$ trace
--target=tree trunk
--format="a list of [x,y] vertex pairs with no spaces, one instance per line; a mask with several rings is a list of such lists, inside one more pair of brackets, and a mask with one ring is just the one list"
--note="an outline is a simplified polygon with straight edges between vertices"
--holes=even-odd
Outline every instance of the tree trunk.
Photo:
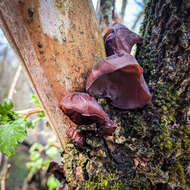
[[67,181],[70,187],[83,187],[82,189],[159,189],[190,189],[190,97],[190,25],[190,3],[180,0],[170,0],[166,1],[160,0],[150,0],[146,6],[145,17],[141,30],[141,34],[143,38],[143,43],[138,46],[136,56],[140,64],[144,69],[144,75],[153,96],[151,102],[142,109],[131,111],[122,111],[112,107],[104,100],[99,100],[105,111],[109,114],[111,118],[116,120],[119,126],[113,137],[102,138],[84,128],[88,147],[82,151],[75,148],[68,144],[65,152],[63,155],[63,160]]
[[[147,82],[153,95],[151,102],[142,109],[131,111],[122,111],[117,109],[112,106],[103,98],[98,101],[113,120],[114,118],[119,126],[113,137],[99,137],[96,132],[96,126],[80,126],[84,130],[87,146],[82,150],[77,148],[71,143],[67,141],[64,151],[62,154],[66,180],[69,189],[122,189],[189,189],[190,183],[190,120],[189,116],[190,90],[190,58],[189,54],[190,32],[190,3],[184,0],[150,0],[145,11],[145,18],[141,30],[141,34],[144,39],[142,44],[138,46],[136,56],[140,64],[144,69],[144,75]],[[45,34],[43,43],[50,43],[45,47],[52,48],[50,45],[55,43]],[[60,61],[67,56],[72,60],[73,55],[69,52],[60,58]],[[5,4],[1,2],[1,15],[4,15],[2,5]],[[81,23],[75,26],[80,26],[87,17],[86,14]],[[98,52],[94,49],[88,49],[89,52]],[[35,47],[36,52],[39,57],[38,47]],[[67,73],[62,72],[62,77],[67,76]],[[33,42],[39,42],[38,35],[35,35],[38,40]],[[22,56],[24,57],[24,52],[27,56],[27,51],[24,51]],[[82,40],[76,45],[83,44]],[[85,13],[81,10],[81,16]],[[76,38],[80,38],[79,32]],[[21,9],[22,15],[25,11]],[[30,23],[26,28],[30,28]],[[67,71],[63,66],[63,71]],[[50,56],[53,50],[51,49]],[[74,60],[80,59],[78,57]]]
[[36,92],[47,116],[63,148],[66,139],[65,130],[74,124],[62,116],[64,115],[58,107],[60,101],[67,93],[74,91],[84,91],[84,85],[86,76],[95,61],[99,58],[105,55],[102,37],[98,29],[97,23],[91,0],[72,0],[29,0],[0,0],[0,25],[2,28],[10,43],[21,60],[25,69]]

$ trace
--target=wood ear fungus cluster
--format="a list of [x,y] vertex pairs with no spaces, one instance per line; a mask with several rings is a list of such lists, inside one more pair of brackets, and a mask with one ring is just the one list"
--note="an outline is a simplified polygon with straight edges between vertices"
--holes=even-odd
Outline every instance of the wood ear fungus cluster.
[[87,92],[92,96],[99,98],[108,98],[111,100],[111,104],[116,107],[122,109],[134,109],[138,107],[142,107],[150,100],[151,96],[143,76],[143,70],[137,62],[135,58],[127,53],[121,55],[113,55],[106,58],[100,60],[94,64],[91,72],[87,80],[86,87]]
[[[101,59],[94,64],[92,70],[89,74],[86,83],[86,93],[75,92],[68,95],[63,98],[59,106],[66,115],[77,125],[85,125],[95,123],[97,124],[98,130],[100,135],[112,135],[117,127],[114,121],[110,120],[108,116],[99,105],[94,97],[99,98],[109,98],[112,105],[120,109],[133,109],[144,106],[146,104],[151,100],[151,95],[143,76],[143,70],[134,57],[130,53],[133,45],[141,40],[141,37],[131,31],[123,25],[119,23],[114,23],[107,31],[104,35],[104,42],[108,58]],[[74,128],[70,128],[66,133],[77,146],[83,147],[84,141],[82,134]]]
[[125,52],[130,53],[133,46],[135,44],[141,41],[142,39],[140,36],[133,32],[123,25],[119,23],[114,23],[110,28],[109,27],[103,37],[107,55],[108,56],[116,54],[127,53]]
[[140,41],[142,39],[138,35],[131,31],[123,25],[119,23],[114,23],[107,31],[104,36],[104,41],[108,57],[100,60],[94,64],[92,70],[89,75],[87,79],[86,87],[86,91],[92,96],[99,98],[109,98],[112,105],[120,109],[134,109],[140,107],[142,107],[146,104],[151,100],[151,95],[148,88],[143,76],[143,70],[136,60],[133,56],[129,54],[134,44]]
[[80,134],[82,133],[76,130],[78,129],[74,128],[71,128],[66,131],[66,135],[78,146],[81,148],[84,146],[84,138],[82,134]]
[[[109,119],[109,117],[103,110],[94,97],[90,96],[86,93],[74,92],[64,97],[60,103],[59,107],[63,110],[63,111],[75,124],[80,125],[85,125],[95,123],[97,124],[98,130],[100,135],[112,135],[112,134],[115,130],[117,126],[116,125],[113,121]],[[71,138],[73,142],[75,142],[78,146],[83,147],[84,141],[82,134],[75,129],[76,128],[71,128],[66,132],[67,136]]]

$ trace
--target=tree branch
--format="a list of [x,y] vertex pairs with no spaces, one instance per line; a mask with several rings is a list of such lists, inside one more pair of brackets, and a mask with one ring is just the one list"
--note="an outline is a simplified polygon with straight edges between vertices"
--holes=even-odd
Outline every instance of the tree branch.
[[140,12],[137,17],[132,27],[132,31],[133,30],[135,29],[138,22],[143,15],[144,14],[144,10]]
[[43,112],[43,109],[41,108],[32,108],[28,109],[18,111],[15,111],[19,114],[22,114],[26,116],[24,117],[29,117],[31,115],[36,113]]
[[5,190],[6,178],[8,170],[8,169],[10,166],[10,164],[8,164],[8,157],[2,154],[2,158],[0,170],[0,174],[1,186],[1,190]]
[[137,1],[138,0],[135,0],[135,3],[141,7],[144,8],[144,1],[143,4],[142,3]]
[[22,68],[21,64],[20,64],[17,70],[12,83],[9,91],[8,97],[9,99],[13,99],[14,92],[16,87],[16,85],[18,81]]
[[121,15],[120,13],[122,22],[124,21],[124,17],[126,8],[128,1],[126,0],[122,0]]

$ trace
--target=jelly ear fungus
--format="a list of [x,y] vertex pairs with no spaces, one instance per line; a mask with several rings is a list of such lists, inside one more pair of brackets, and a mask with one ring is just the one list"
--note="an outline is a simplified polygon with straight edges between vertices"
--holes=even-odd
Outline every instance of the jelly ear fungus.
[[[90,97],[87,93],[75,92],[64,97],[60,103],[59,106],[62,110],[75,124],[80,125],[86,125],[90,124],[95,123],[97,124],[98,130],[100,135],[110,135],[114,132],[117,127],[117,126],[114,121],[110,120],[109,117],[103,110],[97,102],[95,98],[91,96]],[[81,147],[83,146],[84,140],[82,136],[75,128],[72,128],[67,131],[67,136],[71,138],[75,143]]]
[[116,107],[122,109],[134,109],[140,107],[142,107],[150,101],[151,95],[144,79],[143,74],[143,69],[138,63],[135,58],[127,53],[119,55],[113,55],[108,57],[104,59],[100,59],[99,61],[94,64],[92,70],[87,79],[86,86],[86,91],[92,96],[99,98],[108,98],[111,100],[111,104]]

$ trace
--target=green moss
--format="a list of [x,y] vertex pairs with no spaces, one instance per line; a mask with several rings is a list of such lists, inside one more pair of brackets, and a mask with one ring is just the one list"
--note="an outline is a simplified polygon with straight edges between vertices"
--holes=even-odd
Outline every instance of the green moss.
[[183,187],[185,184],[185,178],[184,169],[180,162],[177,162],[169,168],[170,179],[169,179],[171,183],[174,183],[177,179]]
[[137,138],[142,137],[140,138],[144,138],[147,134],[146,133],[146,127],[147,125],[145,120],[141,114],[142,113],[140,113],[129,111],[130,112],[126,112],[125,117],[127,120],[127,126],[128,126],[125,130],[125,135],[126,137],[131,136]]
[[125,182],[119,181],[121,180],[116,180],[116,176],[113,174],[99,174],[95,175],[88,180],[84,182],[84,184],[85,190],[105,190],[109,189],[118,190],[124,190],[122,189],[126,186]]

